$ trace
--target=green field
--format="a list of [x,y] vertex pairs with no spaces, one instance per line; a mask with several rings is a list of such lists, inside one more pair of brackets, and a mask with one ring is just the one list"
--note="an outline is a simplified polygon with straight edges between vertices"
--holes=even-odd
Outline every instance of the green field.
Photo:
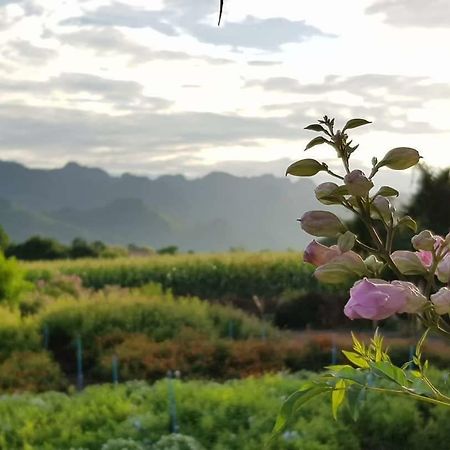
[[[6,450],[49,450],[78,449],[100,450],[107,441],[116,440],[116,449],[128,449],[118,439],[130,439],[142,446],[129,448],[159,449],[151,446],[170,431],[168,380],[162,380],[153,385],[137,382],[115,386],[107,385],[87,388],[83,393],[69,395],[51,392],[37,395],[4,396],[0,398],[0,448]],[[344,410],[339,422],[333,421],[327,396],[305,406],[284,434],[270,447],[274,450],[397,450],[405,448],[413,450],[431,450],[444,449],[443,444],[450,441],[450,410],[420,406],[409,400],[374,395],[369,398],[357,421],[353,423]],[[173,389],[176,406],[176,422],[181,433],[192,436],[207,450],[262,450],[269,437],[277,411],[283,399],[300,385],[299,376],[272,375],[261,378],[232,381],[222,384],[195,381],[187,382],[175,381]],[[443,385],[442,374],[434,373],[434,377]],[[164,449],[190,449],[191,447],[168,447]],[[305,373],[300,378],[308,377]]]

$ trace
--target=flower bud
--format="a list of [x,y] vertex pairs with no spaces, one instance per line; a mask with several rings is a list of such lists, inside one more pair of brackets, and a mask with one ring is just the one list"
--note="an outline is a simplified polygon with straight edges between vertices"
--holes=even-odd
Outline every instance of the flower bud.
[[436,294],[431,295],[431,301],[437,314],[441,315],[450,313],[450,289],[446,287],[442,287]]
[[304,231],[314,236],[323,237],[336,237],[340,233],[347,231],[344,225],[337,216],[330,212],[324,211],[308,211],[299,220]]
[[427,298],[423,295],[417,286],[410,282],[394,280],[391,285],[400,287],[405,295],[406,303],[398,312],[403,313],[415,314],[422,311],[423,308],[427,302]]
[[349,281],[353,279],[358,278],[367,274],[367,269],[361,257],[353,251],[350,251],[336,257],[328,263],[317,268],[314,275],[318,280],[324,283],[335,284],[341,284]]
[[396,251],[390,256],[399,270],[402,274],[407,275],[418,275],[425,274],[427,271],[416,253],[408,251]]
[[429,230],[425,230],[414,236],[411,240],[413,247],[417,250],[423,250],[432,251],[435,247],[437,241],[436,236],[432,234]]
[[354,170],[346,175],[344,179],[345,184],[348,189],[348,191],[351,195],[363,197],[367,195],[372,187],[374,186],[373,182],[367,178],[365,174],[360,170]]
[[379,196],[374,199],[371,204],[371,217],[375,219],[381,219],[388,223],[391,219],[391,215],[395,210],[390,202],[387,198]]
[[439,280],[443,283],[449,283],[450,281],[450,254],[447,254],[441,261],[438,265],[437,269],[436,274]]
[[343,198],[342,195],[334,195],[334,192],[340,187],[336,183],[330,182],[327,182],[319,184],[314,191],[317,199],[322,203],[328,205],[333,204],[340,203],[341,199]]
[[401,147],[390,150],[381,161],[377,165],[378,168],[385,166],[391,169],[396,170],[404,170],[409,168],[417,164],[421,157],[417,150],[411,148],[405,147]]
[[346,231],[345,233],[339,236],[338,241],[338,247],[342,253],[344,253],[351,250],[354,246],[356,242],[356,235],[350,231]]
[[378,260],[375,255],[369,255],[364,261],[365,264],[369,271],[373,273],[373,274],[377,274],[380,273],[384,266],[383,262]]
[[325,264],[329,262],[334,258],[342,254],[337,246],[327,247],[319,243],[314,239],[306,248],[304,252],[303,257],[304,262],[310,263],[317,267]]
[[294,176],[311,176],[315,175],[319,172],[325,170],[325,168],[322,164],[317,161],[313,159],[304,159],[296,162],[292,164],[288,167],[286,171],[286,175],[290,174]]

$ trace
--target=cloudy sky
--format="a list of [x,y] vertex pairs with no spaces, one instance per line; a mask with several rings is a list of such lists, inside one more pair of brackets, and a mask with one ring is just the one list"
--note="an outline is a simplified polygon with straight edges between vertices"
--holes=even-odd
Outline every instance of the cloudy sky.
[[[338,124],[357,116],[375,122],[354,132],[354,139],[362,145],[357,155],[363,165],[395,146],[417,147],[428,164],[439,167],[450,165],[450,2],[446,0],[353,0],[292,1],[226,0],[222,27],[217,27],[218,0],[0,0],[0,96],[0,159],[19,161],[33,167],[58,167],[69,161],[102,167],[116,174],[126,171],[144,174],[179,173],[195,177],[214,170],[225,170],[239,175],[269,173],[281,176],[287,164],[302,157],[305,144],[313,136],[302,128],[325,114],[336,117]],[[325,147],[309,154],[333,164],[333,152]]]

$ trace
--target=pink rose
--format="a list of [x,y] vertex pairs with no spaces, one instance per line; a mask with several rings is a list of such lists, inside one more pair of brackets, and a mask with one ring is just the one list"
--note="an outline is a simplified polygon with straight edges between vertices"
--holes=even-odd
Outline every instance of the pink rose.
[[344,308],[345,315],[351,319],[355,319],[362,318],[372,320],[380,320],[385,319],[405,308],[407,302],[404,287],[391,284],[383,280],[371,279],[364,278],[363,280],[356,282],[350,290],[350,298]]
[[314,239],[306,248],[304,252],[303,259],[306,262],[312,264],[317,267],[325,264],[331,261],[335,257],[340,255],[341,253],[338,247],[334,245],[330,247],[325,246],[319,243]]

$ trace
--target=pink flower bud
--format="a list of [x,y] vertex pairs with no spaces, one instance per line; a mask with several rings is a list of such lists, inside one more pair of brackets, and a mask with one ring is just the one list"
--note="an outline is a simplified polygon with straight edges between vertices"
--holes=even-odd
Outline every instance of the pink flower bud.
[[426,251],[422,250],[414,253],[418,256],[418,257],[424,267],[428,268],[432,265],[433,261],[433,255],[431,251]]
[[365,174],[360,170],[354,170],[346,175],[344,179],[345,184],[348,189],[348,191],[351,195],[363,197],[367,195],[372,187],[374,186],[373,182],[367,178]]
[[450,313],[450,289],[446,287],[442,287],[436,294],[431,295],[431,300],[434,305],[434,308],[437,314],[441,315]]
[[436,274],[439,280],[443,283],[449,283],[450,281],[450,253],[448,253],[441,261],[438,265],[437,269]]
[[360,318],[372,320],[382,320],[391,316],[405,308],[406,302],[406,296],[402,287],[393,285],[383,280],[369,279],[365,278],[355,283],[350,292],[350,298],[344,308],[344,314],[352,320]]
[[312,264],[317,267],[327,263],[337,256],[339,256],[341,253],[337,246],[328,247],[323,245],[319,243],[314,239],[306,248],[303,255],[303,260],[308,263]]
[[422,311],[423,307],[427,303],[427,299],[421,292],[417,286],[410,282],[394,280],[391,285],[399,287],[402,289],[406,299],[406,303],[403,308],[398,311],[400,313],[405,313],[414,314]]
[[336,237],[340,233],[347,231],[344,225],[337,216],[330,212],[324,211],[308,211],[299,219],[302,229],[313,236],[324,237]]
[[422,250],[431,251],[434,249],[437,242],[437,236],[433,235],[429,230],[425,230],[414,236],[411,240],[413,247],[417,250]]
[[418,255],[416,253],[408,251],[396,251],[390,256],[399,270],[402,274],[407,275],[418,275],[425,274],[427,271]]
[[314,276],[323,283],[336,284],[341,284],[361,277],[367,274],[367,269],[361,257],[353,251],[350,251],[334,258],[328,263],[318,267],[314,273]]
[[342,195],[335,195],[334,192],[340,187],[336,183],[330,182],[327,182],[319,184],[314,191],[317,199],[322,203],[327,205],[340,203],[343,197]]

